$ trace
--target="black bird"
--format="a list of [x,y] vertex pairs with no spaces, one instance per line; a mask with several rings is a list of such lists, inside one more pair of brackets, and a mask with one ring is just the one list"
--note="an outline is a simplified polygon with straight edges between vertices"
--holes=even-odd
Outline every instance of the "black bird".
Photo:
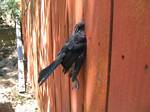
[[85,27],[84,22],[79,22],[81,23],[76,24],[74,30],[74,31],[67,42],[64,45],[60,51],[57,55],[56,59],[48,66],[42,70],[41,71],[39,74],[39,78],[38,81],[39,85],[42,85],[45,80],[49,77],[59,64],[61,64],[63,66],[63,70],[64,74],[67,72],[69,72],[72,83],[73,83],[72,88],[74,88],[78,89],[79,87],[79,83],[77,77],[77,76],[84,61],[86,53],[86,42]]

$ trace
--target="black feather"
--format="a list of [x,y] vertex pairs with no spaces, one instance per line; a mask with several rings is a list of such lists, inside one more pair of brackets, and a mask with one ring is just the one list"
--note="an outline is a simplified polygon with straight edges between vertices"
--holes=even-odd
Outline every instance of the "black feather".
[[48,66],[42,70],[41,71],[39,75],[38,81],[39,85],[42,85],[45,80],[49,77],[58,65],[61,64],[61,60],[58,60],[54,61]]

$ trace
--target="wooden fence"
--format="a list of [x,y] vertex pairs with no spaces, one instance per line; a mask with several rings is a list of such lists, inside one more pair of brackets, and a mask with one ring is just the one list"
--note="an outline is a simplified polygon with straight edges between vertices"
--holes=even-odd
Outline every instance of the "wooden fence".
[[[41,112],[150,112],[150,53],[150,46],[150,0],[126,0],[122,1],[116,0],[22,0],[22,20],[24,40],[28,63],[28,74],[35,89]],[[73,29],[73,26],[81,20],[84,20],[86,25],[87,45],[87,54],[86,61],[79,75],[80,87],[79,91],[73,90],[71,88],[69,77],[63,75],[61,66],[53,74],[40,88],[37,83],[38,75],[40,70],[50,64],[54,59],[57,53],[68,38]]]

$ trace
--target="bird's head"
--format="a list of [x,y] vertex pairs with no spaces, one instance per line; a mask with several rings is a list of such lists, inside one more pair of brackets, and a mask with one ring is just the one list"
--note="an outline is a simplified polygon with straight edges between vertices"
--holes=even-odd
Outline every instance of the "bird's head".
[[84,31],[85,29],[85,25],[83,21],[79,22],[78,24],[76,24],[74,29],[75,33],[80,31]]

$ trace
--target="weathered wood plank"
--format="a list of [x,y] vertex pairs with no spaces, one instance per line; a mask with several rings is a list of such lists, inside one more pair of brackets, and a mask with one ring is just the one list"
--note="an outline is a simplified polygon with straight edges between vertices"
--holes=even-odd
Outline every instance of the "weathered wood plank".
[[84,95],[84,112],[105,112],[106,100],[107,87],[108,67],[109,44],[110,26],[110,10],[111,6],[110,1],[104,0],[86,0],[88,1],[84,3],[85,18],[87,39],[87,52],[86,67],[85,72],[86,70],[85,76]]
[[113,31],[112,52],[112,58],[110,88],[109,103],[108,107],[108,112],[149,112],[150,110],[150,80],[149,82],[150,76],[150,72],[149,68],[150,64],[150,51],[149,53],[150,47],[150,20],[149,22],[150,14],[150,1],[146,0],[128,0],[124,1],[114,0],[114,22]]

